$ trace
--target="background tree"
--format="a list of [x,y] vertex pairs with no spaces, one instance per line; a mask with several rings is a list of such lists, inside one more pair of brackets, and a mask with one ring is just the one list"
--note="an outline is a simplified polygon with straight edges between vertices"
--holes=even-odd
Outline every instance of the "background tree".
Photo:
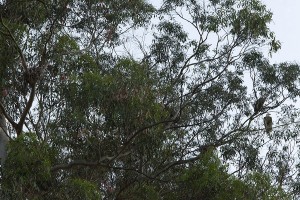
[[[142,0],[114,1],[74,1],[70,0],[48,1],[1,1],[0,50],[1,84],[2,93],[0,108],[8,123],[8,136],[12,138],[9,144],[7,161],[2,167],[1,191],[3,198],[12,199],[142,199],[233,199],[286,199],[298,196],[297,165],[292,146],[298,135],[298,124],[293,120],[297,119],[298,111],[290,100],[296,100],[299,94],[299,65],[292,63],[271,64],[261,51],[262,47],[269,47],[269,53],[275,53],[281,46],[267,26],[273,16],[260,1],[256,0],[202,0],[197,1],[191,0],[163,1],[160,7],[156,9],[149,3]],[[273,130],[268,137],[263,127],[263,115],[270,111],[279,112],[277,117],[273,117]],[[140,40],[137,35],[144,30],[150,31],[149,42]],[[253,106],[260,97],[266,98],[262,108],[255,112]]]

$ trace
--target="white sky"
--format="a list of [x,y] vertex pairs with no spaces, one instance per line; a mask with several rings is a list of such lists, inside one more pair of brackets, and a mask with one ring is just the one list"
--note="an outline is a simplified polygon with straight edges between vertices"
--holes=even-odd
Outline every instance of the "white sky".
[[276,36],[281,42],[282,47],[277,53],[272,56],[271,61],[274,62],[282,62],[287,61],[300,63],[300,22],[299,24],[300,18],[300,0],[261,0],[267,7],[267,8],[273,12],[273,22],[270,24],[271,30],[275,32]]

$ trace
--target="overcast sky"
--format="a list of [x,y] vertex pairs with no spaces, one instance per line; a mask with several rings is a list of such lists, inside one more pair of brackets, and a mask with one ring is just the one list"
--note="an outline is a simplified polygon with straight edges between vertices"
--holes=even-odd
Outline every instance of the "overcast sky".
[[[282,48],[275,54],[272,55],[271,62],[277,63],[286,61],[291,62],[295,62],[300,63],[300,4],[300,0],[261,0],[267,7],[267,9],[273,11],[273,20],[270,25],[271,30],[276,34],[277,39],[281,41]],[[161,0],[147,0],[155,5],[160,3],[157,2],[161,2]],[[268,54],[266,50],[266,55]]]
[[270,24],[272,29],[275,33],[277,37],[281,42],[282,46],[281,50],[277,53],[273,55],[271,60],[274,62],[281,62],[288,61],[300,63],[300,22],[299,24],[300,18],[300,0],[262,0],[267,6],[267,8],[273,12],[273,22]]

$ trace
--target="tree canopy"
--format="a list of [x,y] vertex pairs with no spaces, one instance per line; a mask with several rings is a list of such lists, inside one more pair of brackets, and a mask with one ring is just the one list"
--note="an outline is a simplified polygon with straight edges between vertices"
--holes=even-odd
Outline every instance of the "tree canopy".
[[[273,64],[269,61],[269,57],[280,49],[280,43],[268,26],[272,19],[272,13],[260,0],[164,0],[159,3],[142,0],[47,0],[1,0],[0,5],[0,115],[0,148],[1,166],[0,195],[2,199],[205,199],[296,199],[300,193],[298,169],[299,108],[295,104],[300,94],[300,69],[297,63],[285,61]],[[269,112],[273,118],[271,131],[264,128],[263,118]]]

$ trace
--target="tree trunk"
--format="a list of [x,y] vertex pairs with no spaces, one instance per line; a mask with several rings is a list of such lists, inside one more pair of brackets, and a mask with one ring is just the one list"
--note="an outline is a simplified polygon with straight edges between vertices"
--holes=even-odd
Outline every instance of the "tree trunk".
[[7,135],[7,128],[6,121],[4,116],[0,111],[0,152],[1,166],[3,166],[7,156],[7,146],[9,139],[9,137]]

